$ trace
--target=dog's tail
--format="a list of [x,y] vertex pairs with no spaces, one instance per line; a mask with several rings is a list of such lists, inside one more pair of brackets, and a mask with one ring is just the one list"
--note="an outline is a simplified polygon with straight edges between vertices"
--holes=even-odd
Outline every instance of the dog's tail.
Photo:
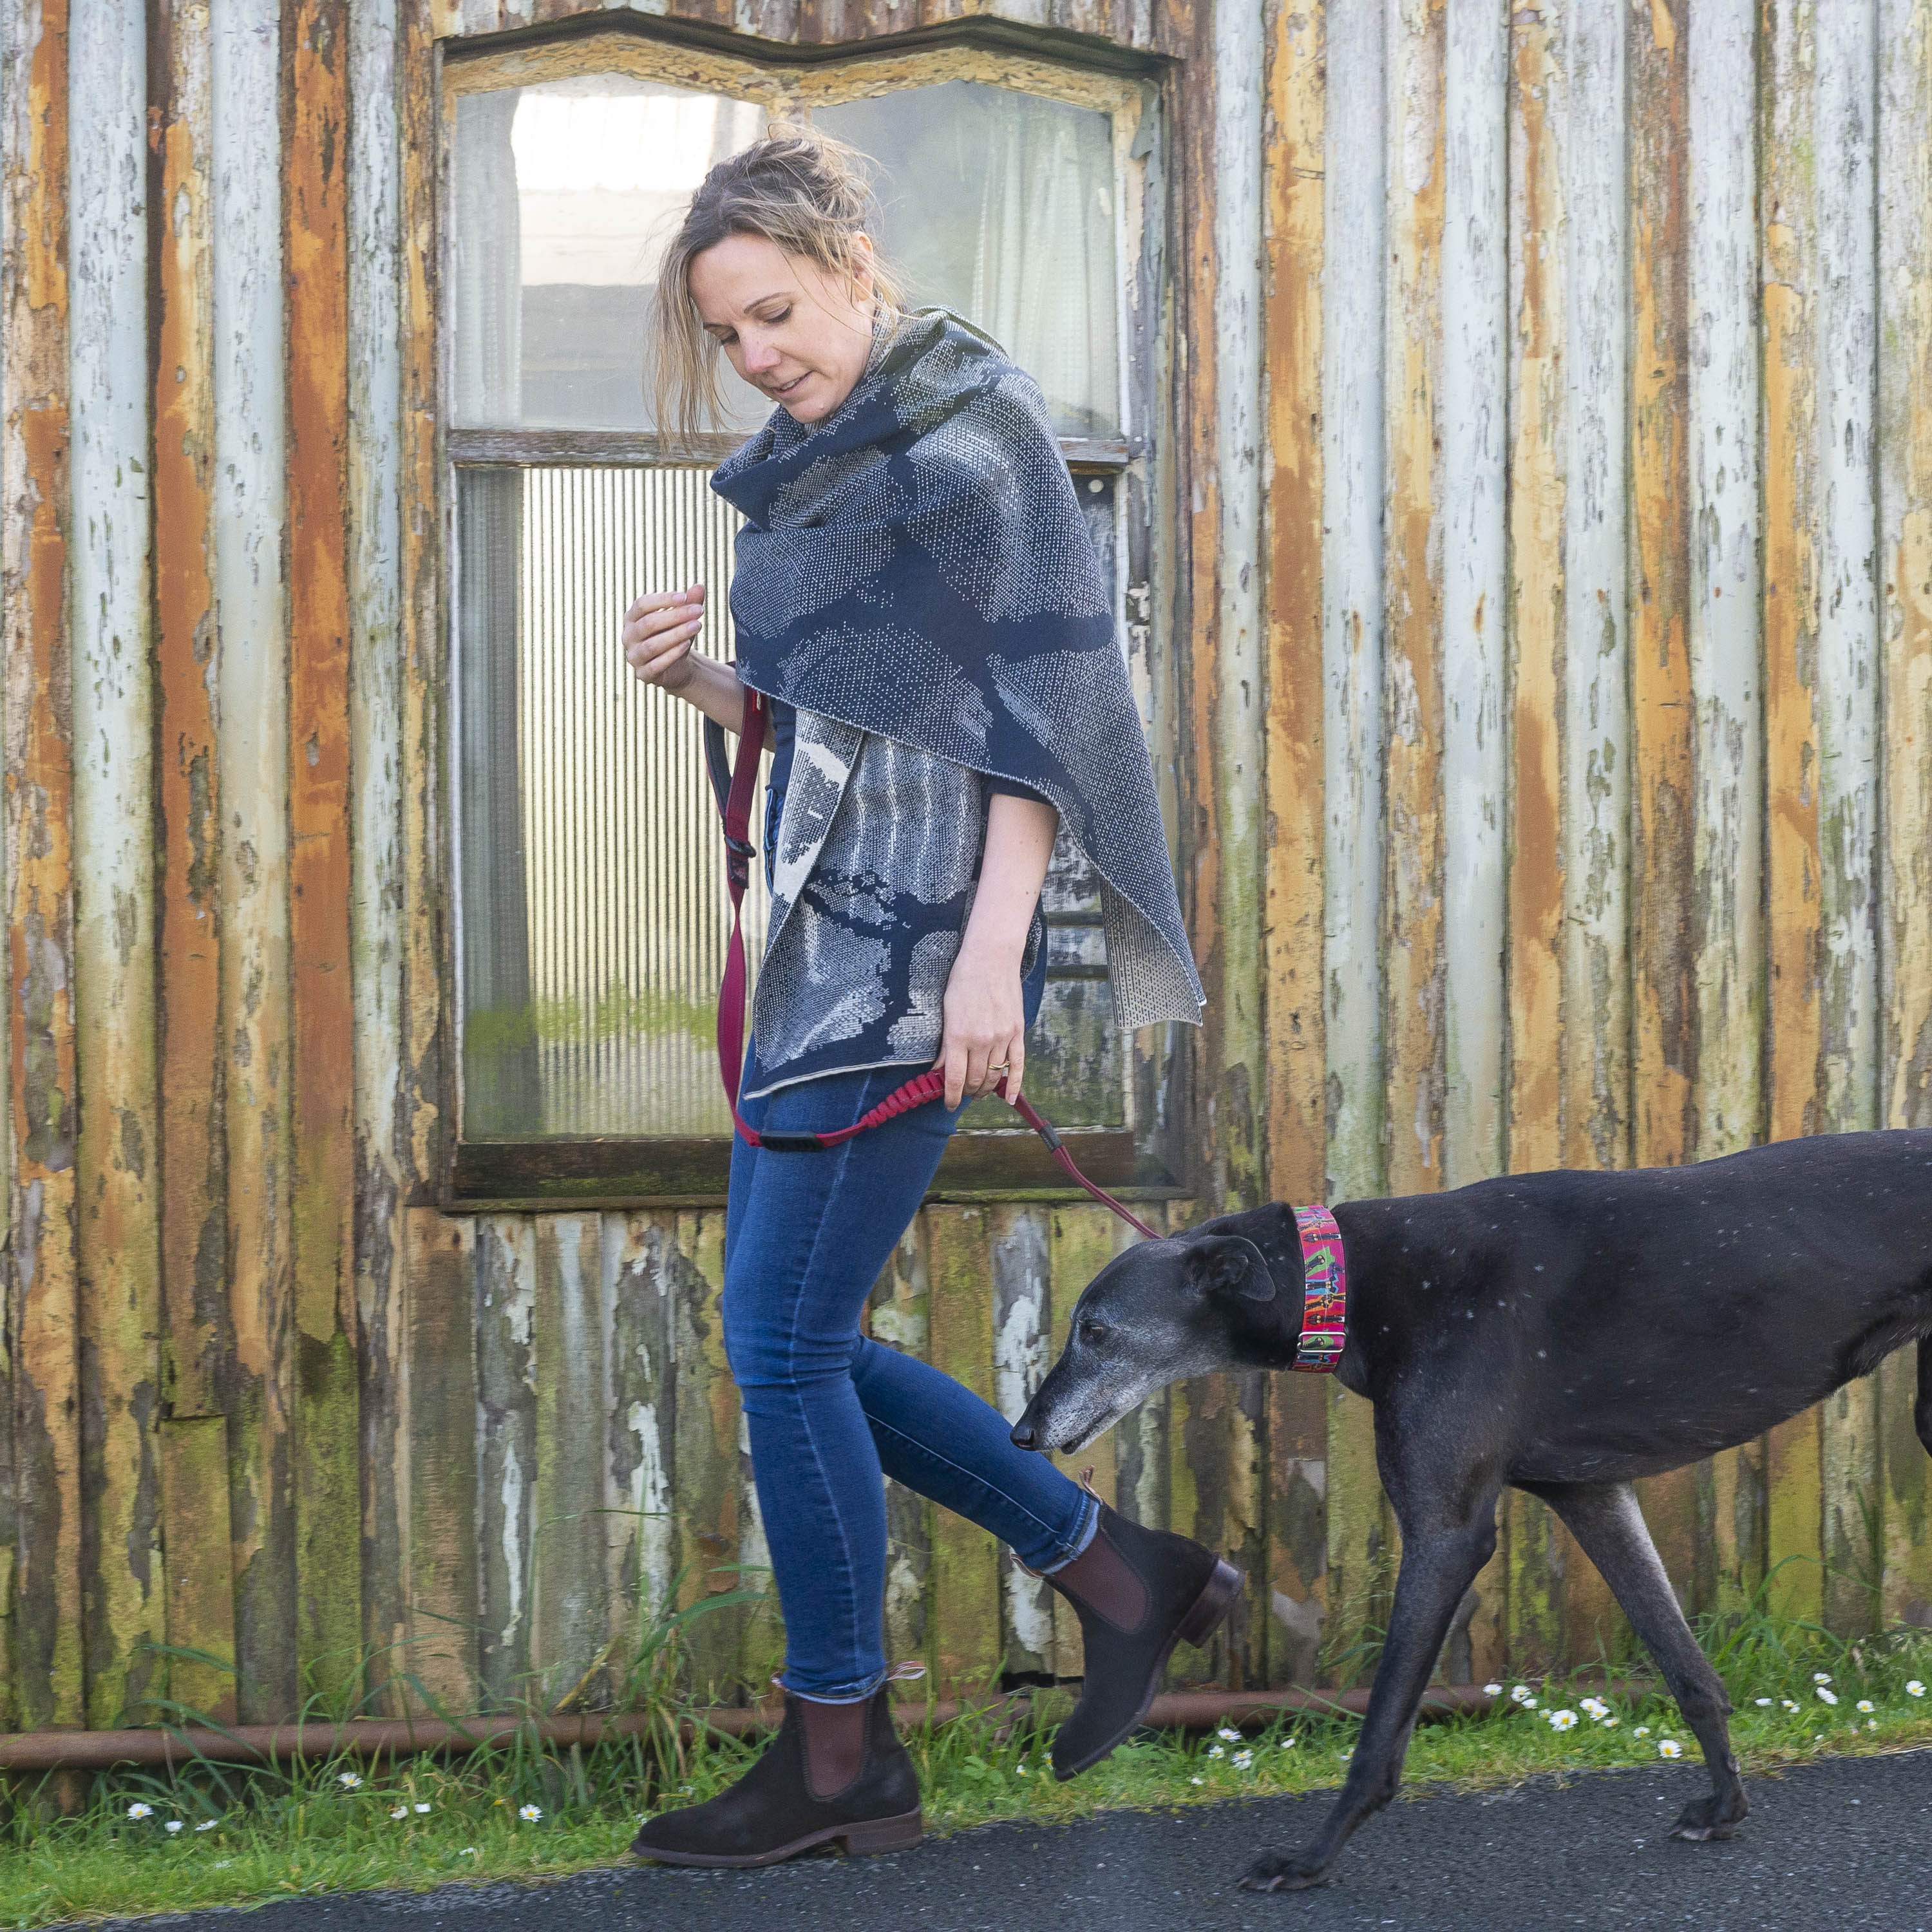
[[1932,1455],[1932,1334],[1921,1337],[1918,1345],[1917,1397],[1915,1411],[1915,1426],[1918,1437],[1928,1454]]

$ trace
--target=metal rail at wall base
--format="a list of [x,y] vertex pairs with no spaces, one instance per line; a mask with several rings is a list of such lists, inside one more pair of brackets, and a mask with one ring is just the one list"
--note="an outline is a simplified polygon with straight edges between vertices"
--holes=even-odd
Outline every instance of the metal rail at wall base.
[[[506,1715],[462,1720],[380,1720],[224,1727],[42,1731],[0,1735],[0,1774],[106,1770],[121,1766],[187,1767],[198,1761],[266,1764],[350,1755],[371,1758],[430,1754],[459,1756],[506,1744],[532,1730],[546,1746],[590,1748],[604,1741],[650,1734],[658,1720],[645,1716],[590,1714],[532,1720]],[[1200,1731],[1228,1725],[1261,1727],[1282,1714],[1364,1714],[1370,1692],[1289,1689],[1257,1692],[1196,1691],[1157,1695],[1143,1720],[1148,1729]],[[1023,1690],[986,1701],[900,1704],[894,1716],[902,1731],[913,1732],[971,1715],[1024,1720],[1031,1700]],[[783,1712],[776,1704],[746,1708],[719,1708],[684,1714],[679,1722],[686,1742],[707,1729],[737,1737],[777,1727]],[[1472,1686],[1435,1686],[1424,1695],[1418,1715],[1422,1720],[1486,1714],[1506,1700]],[[1607,1695],[1630,1696],[1648,1689],[1646,1684],[1612,1682],[1594,1687]]]

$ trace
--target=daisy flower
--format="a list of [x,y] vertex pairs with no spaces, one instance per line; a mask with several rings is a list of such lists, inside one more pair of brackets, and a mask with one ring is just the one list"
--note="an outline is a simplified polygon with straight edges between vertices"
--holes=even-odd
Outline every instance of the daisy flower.
[[1252,1750],[1243,1750],[1235,1753],[1230,1761],[1233,1767],[1238,1770],[1246,1770],[1252,1766],[1253,1760]]
[[478,1856],[477,1848],[471,1846],[462,1848],[458,1856]]
[[1866,1728],[1869,1731],[1875,1731],[1879,1728],[1875,1719],[1868,1720]]
[[141,1820],[153,1816],[153,1807],[145,1802],[138,1801],[129,1805],[126,1815],[131,1820]]
[[1216,1736],[1226,1742],[1238,1743],[1242,1735],[1238,1729],[1224,1726],[1217,1730]]
[[1815,1684],[1824,1685],[1831,1684],[1833,1680],[1829,1673],[1815,1672],[1813,1679]]
[[1494,1697],[1502,1694],[1503,1688],[1499,1683],[1487,1683],[1483,1687],[1484,1694],[1489,1696]]
[[1522,1700],[1521,1707],[1526,1711],[1534,1711],[1539,1708],[1538,1700],[1533,1697],[1528,1697]]
[[1202,1777],[1196,1776],[1190,1778],[1191,1784],[1196,1786],[1202,1786],[1205,1781]]
[[1768,1696],[1757,1698],[1755,1701],[1758,1706],[1766,1708],[1771,1706],[1774,1700]]
[[1640,1726],[1635,1728],[1633,1735],[1638,1737],[1648,1737],[1651,1734],[1651,1728],[1647,1726]]
[[352,1772],[345,1772],[338,1774],[338,1783],[345,1789],[352,1790],[360,1787],[363,1781],[359,1775]]
[[1670,1760],[1681,1757],[1682,1752],[1681,1745],[1673,1739],[1666,1738],[1659,1741],[1658,1748],[1660,1756]]
[[1023,1761],[1018,1763],[1016,1767],[1017,1775],[1030,1775],[1029,1766]]
[[1797,1712],[1800,1707],[1796,1701],[1788,1699],[1781,1700],[1782,1707],[1788,1712]]
[[1578,1719],[1576,1712],[1565,1708],[1547,1713],[1547,1720],[1552,1729],[1559,1732],[1566,1732],[1577,1725]]
[[532,1804],[527,1804],[518,1808],[518,1816],[526,1822],[533,1822],[539,1820],[543,1814],[540,1808]]
[[1509,1694],[1512,1701],[1520,1704],[1532,1702],[1532,1694],[1526,1684],[1519,1684],[1513,1688]]
[[1580,1708],[1593,1719],[1600,1720],[1607,1714],[1608,1706],[1600,1700],[1592,1696],[1580,1700]]
[[1281,1741],[1280,1748],[1285,1750],[1294,1748],[1298,1741],[1294,1736],[1291,1735]]
[[215,1828],[217,1820],[211,1819],[198,1822],[194,1828],[197,1833],[204,1832]]
[[1598,1720],[1604,1727],[1616,1727],[1619,1723],[1619,1718],[1614,1714],[1609,1714]]
[[407,1805],[400,1805],[391,1810],[389,1815],[392,1820],[400,1820],[409,1816],[409,1810]]
[[1346,1762],[1352,1759],[1353,1754],[1352,1749],[1343,1749],[1339,1754],[1340,1760]]
[[183,1820],[177,1819],[165,1821],[164,1829],[171,1834],[178,1834],[184,1828]]
[[1220,1760],[1226,1756],[1225,1747],[1218,1743],[1210,1748],[1207,1754],[1209,1758],[1214,1760]]
[[1925,1694],[1925,1686],[1922,1681],[1915,1679],[1908,1682],[1904,1688],[1907,1694],[1916,1698],[1922,1698]]
[[1872,1700],[1867,1699],[1862,1699],[1858,1701],[1856,1707],[1861,1713],[1869,1714],[1874,1712],[1875,1706]]
[[1835,1706],[1839,1701],[1837,1694],[1821,1684],[1816,1686],[1816,1694],[1819,1699],[1829,1706]]
[[419,1814],[426,1814],[430,1812],[432,1807],[428,1802],[418,1802],[414,1806],[414,1810]]

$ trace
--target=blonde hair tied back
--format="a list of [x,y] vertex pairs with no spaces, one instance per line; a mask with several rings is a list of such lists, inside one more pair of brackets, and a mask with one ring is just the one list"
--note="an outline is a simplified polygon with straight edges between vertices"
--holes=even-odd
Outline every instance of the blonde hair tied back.
[[650,380],[655,421],[661,430],[688,441],[721,421],[724,412],[717,384],[718,345],[704,330],[688,290],[689,268],[698,256],[732,236],[760,236],[831,275],[847,278],[869,271],[878,302],[890,318],[902,309],[898,281],[874,252],[868,255],[857,245],[874,205],[866,161],[855,150],[807,125],[772,122],[764,139],[712,166],[703,181],[660,264],[650,328]]

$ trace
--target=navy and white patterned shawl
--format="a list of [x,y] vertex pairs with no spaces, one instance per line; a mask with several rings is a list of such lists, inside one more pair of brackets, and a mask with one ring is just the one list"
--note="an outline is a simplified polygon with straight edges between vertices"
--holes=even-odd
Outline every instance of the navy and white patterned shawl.
[[[1126,1030],[1168,1020],[1198,1023],[1203,999],[1182,922],[1142,728],[1116,634],[1112,598],[1036,384],[986,338],[945,311],[921,310],[880,334],[865,375],[838,410],[814,427],[779,411],[713,474],[712,488],[743,514],[730,596],[740,678],[799,710],[799,733],[776,862],[772,916],[754,1015],[763,1086],[840,1067],[932,1058],[939,1042],[938,1003],[963,923],[984,823],[980,774],[1013,779],[1049,800],[1099,875],[1115,1022]],[[964,782],[974,794],[937,811],[929,792]]]

